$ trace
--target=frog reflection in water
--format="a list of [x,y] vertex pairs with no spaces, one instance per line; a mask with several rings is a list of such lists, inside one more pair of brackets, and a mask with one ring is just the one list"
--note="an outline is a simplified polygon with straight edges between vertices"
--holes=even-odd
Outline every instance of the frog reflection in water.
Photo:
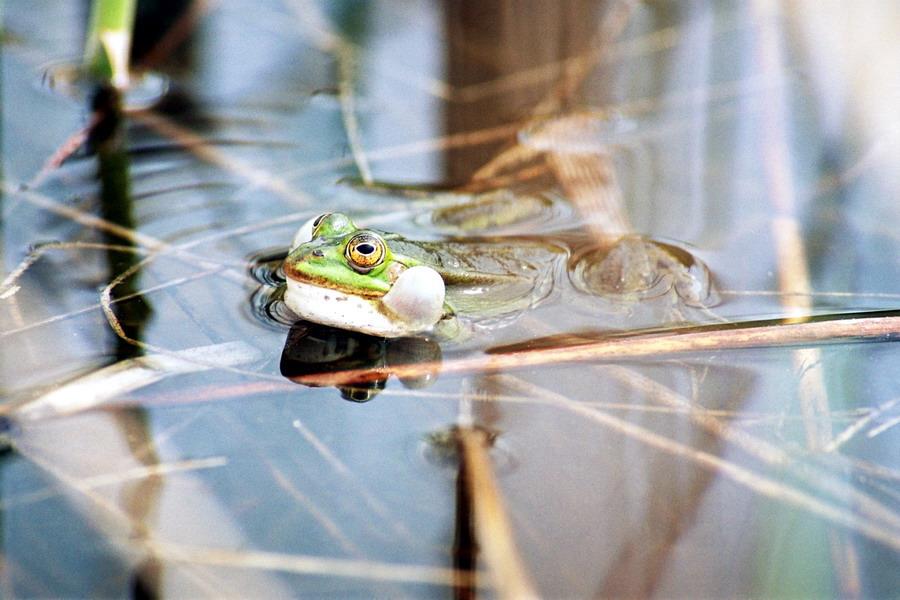
[[370,401],[383,390],[396,365],[421,364],[423,369],[415,376],[400,376],[399,380],[405,388],[416,389],[428,386],[436,376],[442,354],[440,345],[424,336],[392,338],[376,337],[360,333],[337,329],[304,321],[297,321],[292,326],[286,339],[280,362],[280,374],[296,383],[310,387],[335,386],[344,399],[360,403]]
[[671,290],[687,306],[708,307],[716,302],[706,265],[679,247],[632,234],[600,244],[582,243],[576,248],[521,238],[508,238],[504,244],[498,241],[415,242],[396,234],[357,228],[345,214],[327,213],[307,222],[298,232],[283,266],[287,282],[284,302],[301,317],[314,322],[383,337],[400,337],[434,329],[448,329],[458,315],[478,319],[493,319],[497,322],[535,306],[552,292],[556,267],[568,258],[570,279],[578,290],[614,302],[627,303],[659,296]]

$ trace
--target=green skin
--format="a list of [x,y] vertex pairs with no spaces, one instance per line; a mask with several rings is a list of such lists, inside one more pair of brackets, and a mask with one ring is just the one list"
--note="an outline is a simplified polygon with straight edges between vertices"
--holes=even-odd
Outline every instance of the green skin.
[[[323,217],[313,230],[311,240],[296,247],[284,262],[284,275],[294,280],[368,298],[378,298],[387,293],[400,273],[407,268],[422,265],[430,267],[439,273],[448,286],[509,284],[524,279],[519,275],[500,269],[482,269],[472,264],[473,258],[486,256],[503,259],[517,256],[519,247],[500,247],[452,242],[422,242],[409,240],[397,234],[359,229],[347,216],[340,213],[333,213]],[[364,231],[379,235],[385,244],[385,258],[377,267],[366,273],[361,273],[351,267],[345,253],[349,241],[357,234]]]

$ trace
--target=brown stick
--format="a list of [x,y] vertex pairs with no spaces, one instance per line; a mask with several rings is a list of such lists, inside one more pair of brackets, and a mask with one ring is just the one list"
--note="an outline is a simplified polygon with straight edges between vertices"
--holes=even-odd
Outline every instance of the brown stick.
[[494,371],[573,362],[622,360],[648,357],[661,358],[688,353],[857,341],[885,341],[900,336],[900,316],[878,316],[795,323],[790,322],[767,325],[752,324],[739,327],[666,332],[607,339],[572,346],[508,352],[441,362],[396,365],[383,369],[363,369],[310,375],[302,378],[302,382],[323,385],[337,384],[348,377],[375,378],[390,374],[400,377],[411,377],[432,373],[436,370],[445,373],[460,373],[476,371]]

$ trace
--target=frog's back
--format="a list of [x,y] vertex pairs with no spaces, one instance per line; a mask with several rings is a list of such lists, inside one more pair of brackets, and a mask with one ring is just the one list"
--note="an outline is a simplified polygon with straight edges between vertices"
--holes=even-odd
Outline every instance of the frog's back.
[[441,275],[447,286],[447,301],[456,312],[463,315],[491,317],[516,313],[536,305],[552,291],[554,275],[559,264],[565,260],[566,252],[557,246],[523,240],[424,242],[413,242],[398,237],[389,241],[393,252],[431,266]]

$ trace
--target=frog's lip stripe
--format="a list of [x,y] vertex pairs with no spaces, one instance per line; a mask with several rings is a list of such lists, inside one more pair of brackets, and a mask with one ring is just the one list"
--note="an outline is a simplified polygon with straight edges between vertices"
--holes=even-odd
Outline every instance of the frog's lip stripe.
[[286,261],[284,268],[284,273],[287,280],[327,289],[349,295],[357,296],[369,299],[375,299],[383,297],[386,292],[378,290],[358,289],[353,289],[336,285],[333,281],[299,272],[289,266]]

